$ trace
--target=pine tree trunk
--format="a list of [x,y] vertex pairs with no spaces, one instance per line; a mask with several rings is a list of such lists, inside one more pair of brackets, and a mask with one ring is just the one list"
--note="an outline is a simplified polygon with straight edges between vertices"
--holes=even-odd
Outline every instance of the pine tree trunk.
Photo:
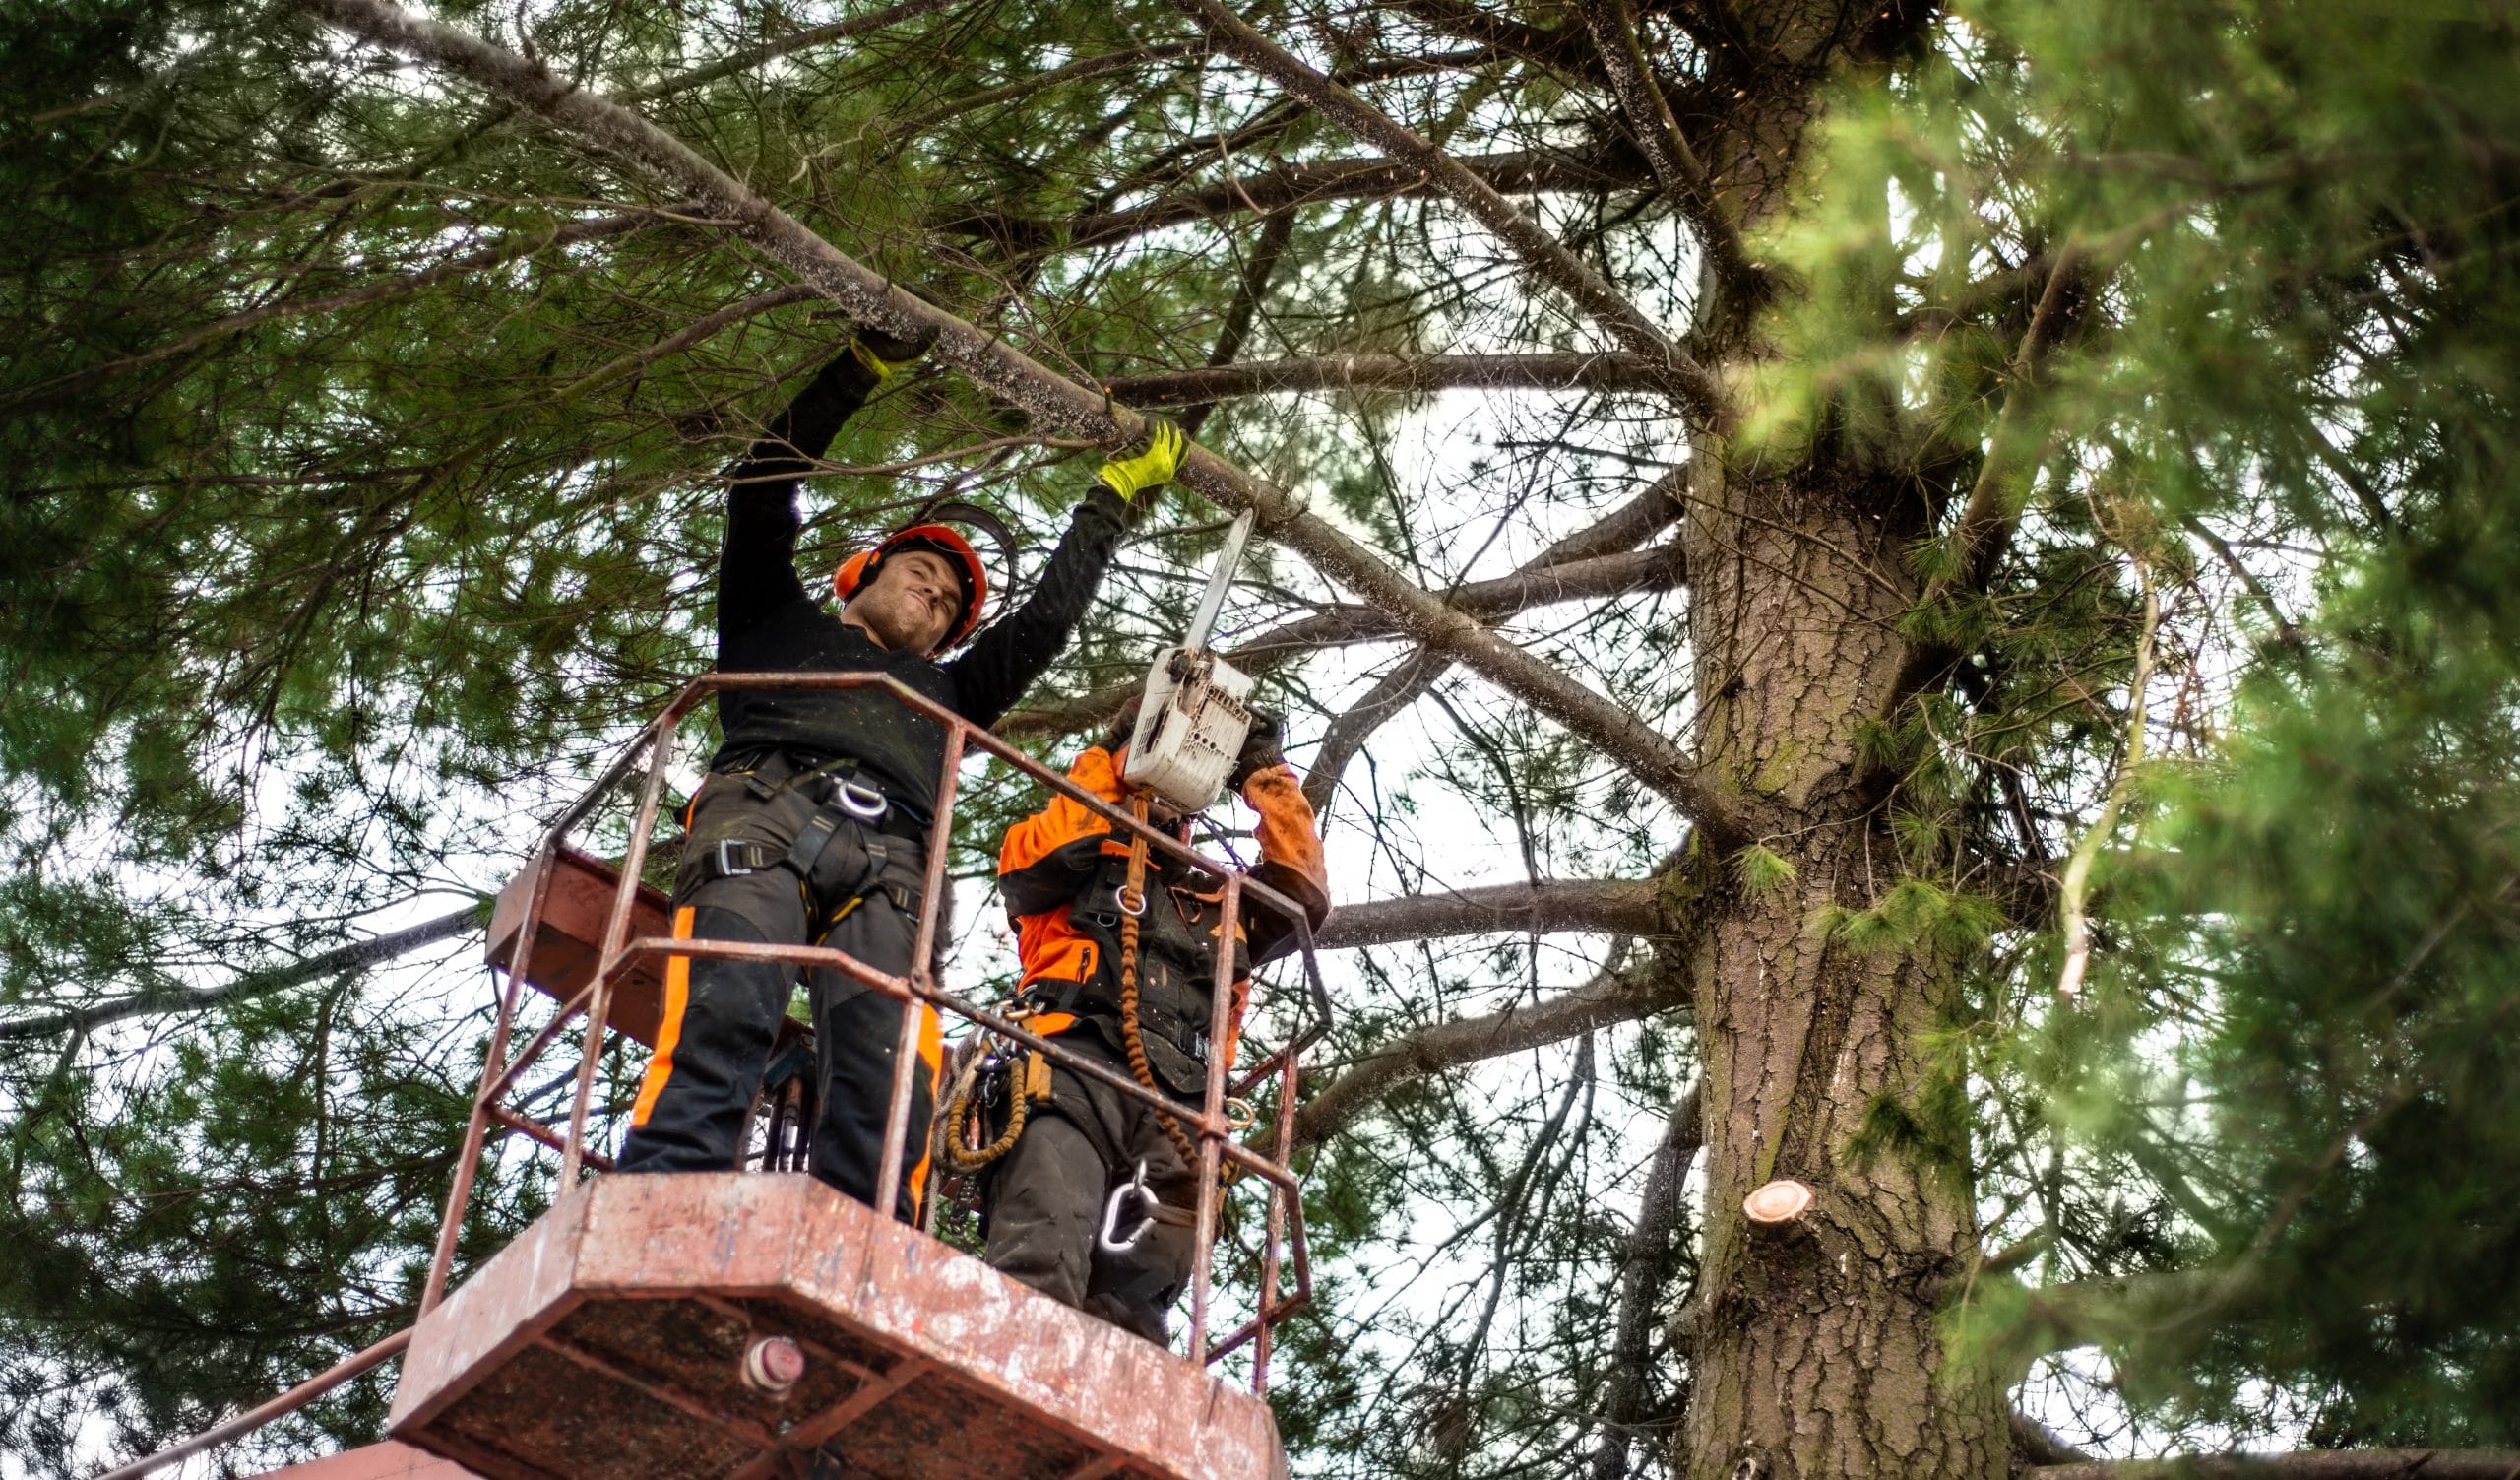
[[[1768,846],[1793,866],[1793,880],[1753,889],[1732,872],[1702,877],[1693,987],[1702,1052],[1709,1187],[1689,1419],[1678,1461],[1692,1480],[1998,1477],[2006,1467],[2006,1432],[2001,1391],[1949,1374],[1935,1324],[1935,1292],[1975,1249],[1976,1225],[1966,1178],[1896,1145],[1859,1158],[1850,1150],[1878,1096],[1912,1102],[1924,1076],[1926,1036],[1946,1018],[1952,976],[1921,954],[1869,955],[1824,937],[1814,921],[1825,908],[1866,909],[1896,877],[1878,793],[1866,785],[1856,737],[1861,717],[1878,713],[1903,652],[1895,622],[1914,595],[1897,532],[1882,521],[1902,489],[1820,473],[1754,481],[1700,474],[1689,534],[1703,757]],[[1818,1192],[1808,1213],[1777,1229],[1754,1226],[1742,1213],[1745,1195],[1776,1178],[1796,1178]]]

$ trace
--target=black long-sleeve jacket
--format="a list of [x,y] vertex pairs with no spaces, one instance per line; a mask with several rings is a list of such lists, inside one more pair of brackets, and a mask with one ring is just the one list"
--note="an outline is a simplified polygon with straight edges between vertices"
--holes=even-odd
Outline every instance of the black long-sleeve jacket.
[[[1109,566],[1122,528],[1124,504],[1101,484],[1081,503],[1031,598],[948,662],[883,648],[809,596],[795,569],[798,481],[875,386],[874,377],[845,354],[821,371],[733,469],[719,585],[719,668],[721,672],[880,671],[984,727],[999,719],[1062,651]],[[720,694],[723,740],[718,764],[772,746],[817,761],[850,758],[909,815],[924,822],[932,811],[943,765],[944,730],[876,690],[732,691]]]

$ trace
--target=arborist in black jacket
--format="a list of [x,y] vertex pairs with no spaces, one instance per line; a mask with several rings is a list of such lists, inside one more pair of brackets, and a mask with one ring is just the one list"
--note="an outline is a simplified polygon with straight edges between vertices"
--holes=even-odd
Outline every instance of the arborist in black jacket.
[[[836,614],[810,597],[795,570],[798,483],[868,394],[933,345],[861,330],[732,468],[718,608],[720,672],[883,672],[981,727],[997,721],[1058,655],[1095,594],[1113,555],[1131,497],[1171,481],[1184,445],[1178,429],[1155,422],[1146,449],[1105,463],[1029,600],[949,661],[937,656],[971,637],[986,598],[985,567],[959,533],[935,523],[904,529],[843,565],[835,575]],[[718,700],[724,740],[686,814],[689,841],[672,895],[676,936],[831,946],[890,975],[908,975],[922,900],[925,841],[942,774],[946,732],[876,689],[724,691]],[[771,963],[669,958],[664,1012],[618,1171],[723,1170],[733,1167],[796,972]],[[858,1200],[873,1202],[901,1019],[898,1001],[832,969],[807,972],[821,1091],[809,1161],[813,1174]],[[911,1217],[923,1194],[941,1043],[935,1013],[923,1006],[899,1212]]]

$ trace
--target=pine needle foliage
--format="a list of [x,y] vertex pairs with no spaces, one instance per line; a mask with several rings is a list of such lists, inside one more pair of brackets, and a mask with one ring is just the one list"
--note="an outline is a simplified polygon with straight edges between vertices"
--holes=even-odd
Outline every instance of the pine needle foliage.
[[[1245,570],[1234,637],[1311,624],[1266,671],[1300,741],[1352,740],[1332,805],[1346,899],[1595,879],[1655,901],[1513,933],[1387,941],[1346,955],[1322,1083],[1590,1001],[1552,1036],[1397,1071],[1305,1152],[1321,1302],[1281,1347],[1281,1427],[1309,1473],[1366,1476],[1671,1475],[1706,1469],[1727,1389],[1709,1345],[1757,1316],[1728,1270],[1727,1107],[1688,1128],[1740,1015],[1783,1014],[1796,992],[1714,1000],[1725,972],[1807,963],[1869,1009],[1904,1078],[1862,1094],[1803,1176],[1929,1184],[1968,1249],[1905,1252],[1898,1289],[1940,1324],[1934,1402],[1981,1383],[2094,1447],[2520,1445],[2520,1063],[2514,401],[2520,398],[2520,55],[2508,0],[1598,4],[1262,5],[1254,23],[1509,194],[1534,224],[1716,371],[1733,418],[1710,424],[1459,202],[1220,51],[1171,5],[941,4],[820,45],[791,41],[873,7],[537,2],[433,12],[636,107],[829,240],[1088,386],[1267,364],[1289,381],[1229,389],[1200,434],[1429,591],[1464,601],[1642,493],[1670,504],[1629,585],[1482,609],[1508,638],[1698,754],[1742,833],[1722,856],[1631,767],[1390,627],[1282,547]],[[487,1017],[465,967],[323,977],[220,1006],[10,1034],[309,960],[411,900],[478,898],[663,696],[707,666],[722,467],[850,330],[832,307],[659,185],[472,88],[312,24],[296,5],[169,0],[0,0],[0,1090],[11,1200],[0,1211],[0,1448],[44,1480],[213,1422],[408,1319]],[[942,371],[916,371],[854,422],[807,499],[809,574],[949,488],[1009,519],[1035,569],[1097,456]],[[1133,536],[1088,630],[1008,733],[1049,756],[1100,731],[1155,642],[1177,630],[1223,521],[1177,491]],[[954,856],[969,991],[1004,985],[986,886],[997,832],[1036,799],[975,772]],[[1743,675],[1797,642],[1863,688],[1796,733],[1725,753],[1727,715],[1808,703]],[[371,1381],[225,1461],[234,1472],[372,1435],[385,1389]],[[1657,153],[1591,24],[1614,11],[1713,185]],[[547,1164],[495,1161],[460,1249],[459,1274],[544,1205]],[[1752,604],[1837,562],[1858,575],[1791,621]]]

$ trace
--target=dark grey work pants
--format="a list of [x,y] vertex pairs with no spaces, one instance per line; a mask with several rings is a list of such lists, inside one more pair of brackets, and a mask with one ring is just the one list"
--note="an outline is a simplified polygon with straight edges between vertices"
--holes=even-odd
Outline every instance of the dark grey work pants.
[[[728,877],[713,877],[700,861],[723,837],[766,845],[784,853],[814,806],[792,791],[766,804],[735,776],[712,775],[698,794],[690,824],[691,843],[673,899],[675,933],[697,938],[820,944],[846,951],[881,972],[906,976],[914,951],[923,848],[844,822],[824,847],[808,882],[784,866]],[[728,1169],[735,1165],[779,1027],[796,984],[794,968],[769,963],[675,958],[668,963],[664,1018],[617,1168],[626,1173]],[[810,1171],[823,1181],[863,1203],[874,1199],[902,1011],[897,1000],[831,969],[806,973],[818,1063],[819,1110],[811,1136]],[[930,1125],[941,1064],[941,1038],[935,1012],[922,1006],[897,1214],[914,1217],[926,1183]],[[882,870],[869,879],[870,842],[890,855]]]
[[[986,1261],[1014,1279],[1159,1344],[1169,1344],[1168,1313],[1191,1277],[1195,1236],[1194,1171],[1183,1164],[1154,1112],[1119,1092],[1053,1065],[1051,1103],[1034,1106],[1016,1146],[992,1168],[986,1194]],[[1148,1184],[1167,1212],[1127,1255],[1111,1255],[1098,1248],[1097,1237],[1111,1191],[1132,1179],[1141,1158],[1146,1162]],[[1082,1024],[1057,1040],[1127,1074],[1126,1062]],[[1122,1235],[1136,1222],[1139,1204],[1132,1198]]]

